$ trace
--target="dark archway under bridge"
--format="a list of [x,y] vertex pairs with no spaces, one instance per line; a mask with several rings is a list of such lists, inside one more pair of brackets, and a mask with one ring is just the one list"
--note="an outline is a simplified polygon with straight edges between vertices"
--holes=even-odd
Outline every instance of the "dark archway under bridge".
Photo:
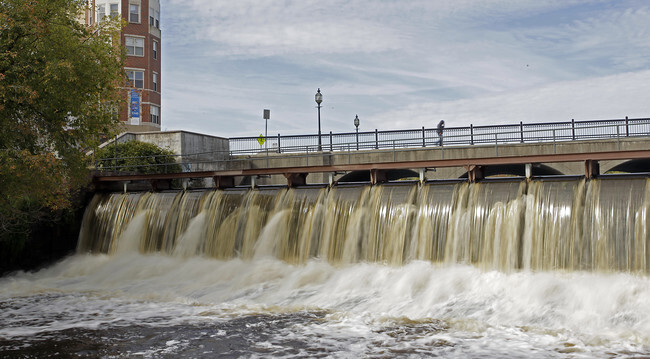
[[626,161],[620,164],[613,167],[605,173],[650,173],[650,159],[634,159],[632,160]]
[[[483,169],[483,177],[513,176],[520,177],[527,177],[526,168],[526,164],[504,164],[502,165],[485,166]],[[539,176],[559,176],[565,174],[550,166],[539,163],[534,163],[530,167],[531,171],[530,175],[534,177]],[[469,174],[468,171],[459,178],[468,178]]]
[[[395,169],[393,170],[388,170],[386,173],[386,180],[389,181],[412,180],[419,180],[419,173],[409,169]],[[339,183],[362,182],[371,182],[371,170],[365,170],[363,171],[353,171],[348,173],[344,175],[335,182]]]

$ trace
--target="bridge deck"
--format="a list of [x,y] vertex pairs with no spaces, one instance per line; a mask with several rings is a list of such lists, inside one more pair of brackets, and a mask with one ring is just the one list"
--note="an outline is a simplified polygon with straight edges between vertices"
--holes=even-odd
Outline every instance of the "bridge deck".
[[611,160],[626,160],[650,158],[650,150],[633,150],[631,151],[616,151],[581,153],[546,154],[538,155],[511,156],[456,159],[444,159],[353,164],[323,165],[289,167],[257,168],[230,170],[148,174],[130,174],[94,175],[95,183],[134,181],[154,181],[191,178],[214,178],[216,187],[228,187],[233,185],[233,178],[237,176],[247,176],[284,175],[288,180],[288,186],[304,184],[305,177],[311,173],[331,173],[357,171],[371,171],[371,182],[376,183],[382,181],[382,173],[389,170],[402,169],[419,169],[453,167],[463,167],[467,169],[470,182],[481,178],[480,170],[483,166],[563,162],[585,162],[585,176],[589,178],[598,175],[598,161]]

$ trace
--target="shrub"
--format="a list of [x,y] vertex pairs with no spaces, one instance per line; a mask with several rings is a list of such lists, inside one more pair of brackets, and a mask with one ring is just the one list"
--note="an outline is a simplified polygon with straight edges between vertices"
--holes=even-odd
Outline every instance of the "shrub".
[[138,141],[130,141],[124,143],[110,144],[98,150],[95,154],[97,169],[105,171],[111,171],[143,174],[158,173],[168,173],[181,172],[183,167],[177,162],[173,152],[162,148],[154,144]]

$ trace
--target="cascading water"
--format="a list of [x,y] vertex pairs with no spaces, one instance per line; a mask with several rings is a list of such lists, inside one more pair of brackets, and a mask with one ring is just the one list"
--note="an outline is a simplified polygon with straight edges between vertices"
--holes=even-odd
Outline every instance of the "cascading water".
[[[502,182],[466,184],[364,186],[315,189],[292,189],[126,194],[98,194],[88,208],[80,238],[78,252],[112,253],[135,242],[141,253],[163,252],[167,255],[197,255],[221,259],[240,258],[247,260],[270,255],[289,263],[302,264],[315,257],[335,264],[344,263],[373,262],[400,265],[416,260],[450,264],[471,264],[486,270],[576,270],[648,272],[647,181],[625,180]],[[130,229],[134,221],[137,229]]]
[[413,357],[624,358],[650,355],[650,258],[648,226],[650,199],[650,179],[611,178],[599,180],[491,181],[468,183],[397,184],[316,188],[97,194],[87,208],[76,254],[51,267],[35,273],[15,273],[0,280],[0,357],[61,356],[125,357]]

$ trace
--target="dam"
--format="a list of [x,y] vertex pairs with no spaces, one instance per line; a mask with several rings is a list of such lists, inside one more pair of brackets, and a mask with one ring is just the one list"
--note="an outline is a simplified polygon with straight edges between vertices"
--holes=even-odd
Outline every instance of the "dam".
[[335,264],[370,262],[400,265],[417,260],[441,264],[468,264],[487,270],[514,271],[519,270],[620,271],[646,274],[650,269],[650,253],[648,249],[648,209],[650,202],[647,178],[594,179],[567,179],[544,181],[505,180],[476,183],[455,182],[420,185],[404,184],[339,186],[330,188],[269,188],[257,190],[226,190],[149,193],[119,193],[97,194],[88,207],[79,243],[79,252],[113,253],[126,246],[144,253],[163,253],[167,255],[203,256],[219,259],[239,258],[249,260],[267,255],[289,263],[302,264],[316,258]]

